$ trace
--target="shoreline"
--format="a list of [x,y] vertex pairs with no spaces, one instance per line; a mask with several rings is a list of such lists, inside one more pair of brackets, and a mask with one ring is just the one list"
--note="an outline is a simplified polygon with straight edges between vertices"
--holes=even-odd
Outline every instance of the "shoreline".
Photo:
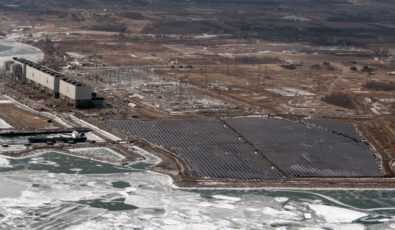
[[[3,51],[0,50],[0,68],[3,68],[5,63],[7,60],[11,60],[13,56],[25,57],[31,59],[32,61],[39,62],[43,60],[44,58],[44,54],[42,50],[34,46],[17,41],[15,38],[5,37],[7,38],[0,38],[0,44],[4,44],[3,45],[12,47],[13,48]],[[19,52],[23,52],[25,54],[19,54]]]
[[[343,182],[335,182],[340,178],[312,178],[305,180],[298,179],[285,181],[231,181],[201,180],[191,181],[192,178],[183,176],[184,179],[176,178],[174,174],[168,171],[158,170],[159,165],[164,162],[162,158],[155,154],[142,148],[138,147],[137,153],[145,159],[137,159],[127,164],[128,165],[132,165],[140,163],[153,164],[147,168],[146,172],[162,175],[168,177],[169,185],[174,188],[182,190],[201,190],[214,191],[218,190],[239,191],[259,191],[263,190],[272,191],[395,191],[395,178],[364,178],[360,179],[352,178],[342,178]],[[19,159],[25,159],[52,153],[55,153],[64,155],[93,161],[117,166],[121,166],[119,164],[96,158],[85,157],[78,154],[69,153],[64,150],[60,150],[52,148],[46,148],[48,149],[32,150],[27,155],[12,156],[1,154],[1,158],[18,160]],[[304,186],[300,186],[301,181],[305,183],[309,182],[309,184],[304,184]],[[384,184],[388,185],[389,181],[392,185],[388,186],[383,186]],[[151,160],[155,161],[155,163],[149,162]],[[317,180],[315,181],[307,181],[309,180]],[[377,182],[372,182],[374,179]],[[299,183],[298,185],[294,183]]]
[[[164,163],[170,158],[183,166],[178,166],[184,170],[181,170],[174,168],[169,169],[158,165],[154,166],[149,170],[157,173],[164,174],[171,177],[174,185],[178,188],[193,189],[222,190],[226,189],[245,190],[245,189],[252,190],[272,189],[289,190],[384,190],[395,191],[395,178],[391,177],[377,177],[355,178],[317,178],[286,178],[278,180],[257,180],[243,181],[220,179],[207,179],[188,176],[189,172],[189,167],[185,164],[181,158],[170,153],[166,150],[150,145],[150,149],[149,153],[161,158]],[[162,156],[170,154],[163,159]],[[178,172],[175,176],[174,171]]]
[[[190,176],[190,170],[182,158],[171,153],[164,149],[152,145],[148,143],[143,143],[144,147],[137,145],[130,145],[131,150],[144,159],[134,158],[133,161],[128,162],[128,165],[144,162],[152,165],[147,168],[147,171],[167,176],[171,182],[173,188],[191,190],[197,189],[202,190],[283,190],[285,191],[308,190],[312,191],[319,190],[342,190],[346,191],[355,190],[363,190],[370,191],[374,190],[395,191],[395,178],[390,177],[366,178],[291,178],[276,180],[257,180],[243,181],[220,179],[207,179]],[[16,152],[12,156],[1,154],[2,157],[13,159],[22,159],[41,155],[52,152],[90,160],[119,166],[119,164],[100,159],[81,156],[77,153],[67,153],[67,149],[62,150],[53,148],[45,148],[28,151]],[[81,146],[74,146],[73,148],[82,148]],[[152,158],[153,163],[147,162]],[[84,148],[90,148],[89,146],[85,146]],[[95,146],[98,147],[106,147],[104,146]]]
[[[236,191],[286,191],[284,192],[297,191],[395,191],[395,187],[366,187],[362,186],[346,187],[329,186],[323,187],[310,185],[313,187],[305,186],[287,186],[283,182],[273,183],[267,182],[267,185],[262,185],[263,181],[250,182],[260,184],[257,186],[247,185],[248,182],[233,182],[236,183],[240,183],[238,186],[226,187],[228,182],[222,182],[220,186],[217,181],[202,181],[202,183],[214,183],[211,185],[204,185],[199,183],[189,186],[182,186],[182,183],[176,183],[172,175],[152,170],[151,167],[155,167],[158,165],[153,165],[148,167],[147,172],[166,176],[171,187],[182,190],[196,190],[215,191],[219,190]],[[9,156],[1,154],[1,157],[14,160],[30,158],[52,153],[60,154],[64,155],[93,161],[112,165],[119,166],[118,164],[103,160],[81,156],[77,154],[73,154],[60,150],[48,148],[49,149],[37,150],[33,150],[28,155],[16,156]],[[127,165],[134,165],[140,163],[145,163],[149,164],[146,156],[142,156],[146,159],[131,162]],[[154,154],[143,149],[141,150],[157,161],[160,159]],[[395,179],[391,179],[393,183],[395,183]],[[279,186],[274,186],[273,184],[277,184]],[[355,185],[355,182],[350,182]],[[244,183],[244,185],[239,185]]]
[[295,190],[379,190],[384,190],[395,191],[395,177],[384,177],[344,178],[321,178],[317,177],[311,178],[287,178],[276,180],[257,180],[243,181],[220,179],[209,179],[199,178],[191,176],[189,167],[182,158],[160,147],[150,143],[148,141],[141,139],[144,143],[145,152],[146,151],[162,159],[162,163],[166,161],[166,165],[159,163],[158,165],[151,167],[150,171],[166,175],[171,177],[174,185],[179,188],[192,189],[203,189],[214,190],[218,189],[222,190],[231,189],[242,190],[249,189],[253,190],[272,189]]
[[[142,143],[142,147],[135,145],[147,153],[161,160],[147,169],[149,171],[169,176],[174,186],[181,189],[233,190],[263,190],[267,189],[278,190],[359,190],[395,190],[395,177],[353,178],[286,178],[275,180],[248,180],[244,181],[221,179],[208,179],[200,178],[192,174],[189,166],[181,157],[149,142],[141,138],[137,140]],[[88,126],[94,130],[98,135],[107,139],[107,143],[125,141],[124,136],[118,136],[105,127],[94,120],[87,121],[76,116],[72,113],[60,113],[53,110],[42,112],[34,109],[30,107],[29,101],[22,103],[14,98],[14,91],[11,95],[5,95],[6,98],[13,102],[14,105],[42,116],[53,119],[63,125],[68,126],[78,125],[83,126]],[[53,150],[55,152],[91,160],[100,161],[99,159],[92,159],[83,157],[78,154],[68,154],[58,150]],[[25,157],[29,157],[35,154],[37,150],[32,149],[29,153],[14,153]],[[130,162],[131,165],[139,162],[144,162],[144,160]],[[139,153],[137,154],[147,159],[143,154]],[[102,161],[100,162],[112,164],[111,162]],[[45,153],[52,151],[47,151],[41,150]],[[26,44],[20,43],[26,46]]]

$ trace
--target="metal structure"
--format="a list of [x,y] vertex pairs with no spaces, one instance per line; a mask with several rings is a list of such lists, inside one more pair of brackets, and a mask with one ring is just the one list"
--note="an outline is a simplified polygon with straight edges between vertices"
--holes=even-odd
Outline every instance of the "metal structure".
[[[96,87],[108,92],[112,91],[123,94],[127,97],[138,97],[140,101],[144,104],[169,113],[192,112],[231,111],[240,110],[237,105],[230,103],[225,103],[221,100],[209,95],[196,90],[192,84],[187,84],[188,80],[185,76],[178,79],[175,77],[162,74],[153,66],[122,66],[120,67],[85,67],[77,68],[73,70],[69,70],[70,74],[76,75],[81,79],[85,79],[97,83]],[[209,88],[208,79],[207,81],[203,87]]]

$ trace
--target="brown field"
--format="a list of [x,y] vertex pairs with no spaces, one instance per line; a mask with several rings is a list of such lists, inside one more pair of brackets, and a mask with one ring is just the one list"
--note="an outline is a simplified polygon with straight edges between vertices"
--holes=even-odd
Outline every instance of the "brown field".
[[30,130],[39,129],[60,128],[59,124],[53,122],[49,124],[48,119],[41,116],[19,108],[12,104],[0,104],[0,117],[5,120],[15,128],[18,129],[25,129]]
[[[56,1],[52,4],[39,0],[26,2],[26,7],[3,9],[4,14],[0,15],[0,29],[9,32],[22,26],[33,26],[18,32],[19,40],[43,49],[46,55],[44,64],[59,69],[85,83],[94,86],[100,95],[104,96],[111,107],[82,112],[87,116],[93,115],[100,122],[114,118],[153,118],[248,115],[269,113],[294,118],[310,116],[346,120],[357,124],[367,138],[385,158],[385,164],[395,159],[395,131],[394,122],[395,106],[394,75],[388,73],[395,71],[395,30],[393,26],[395,18],[393,1],[315,1],[315,11],[311,10],[311,1],[265,1],[253,0],[246,3],[238,0],[220,1],[202,1],[198,4],[193,1],[160,1],[150,4],[144,4],[139,1],[122,2],[114,1],[100,1],[92,6],[88,0],[81,3],[74,1]],[[35,128],[48,125],[45,118],[30,119],[24,112],[0,110],[7,121],[14,117],[26,127]],[[52,109],[61,110],[65,108],[42,97],[28,93],[30,98],[36,100],[43,99],[43,104]],[[148,91],[146,85],[156,85]],[[140,94],[145,98],[136,98],[134,94]],[[8,2],[0,0],[0,7]],[[174,86],[165,86],[170,83]]]

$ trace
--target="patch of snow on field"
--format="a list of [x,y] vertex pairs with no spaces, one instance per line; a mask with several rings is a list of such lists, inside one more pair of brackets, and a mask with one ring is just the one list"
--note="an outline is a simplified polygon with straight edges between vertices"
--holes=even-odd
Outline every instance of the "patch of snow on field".
[[0,129],[9,129],[14,128],[12,126],[7,123],[7,122],[0,118]]
[[292,96],[296,96],[296,94],[282,89],[277,88],[273,88],[271,89],[265,89],[268,91],[279,94],[283,96],[291,97]]
[[12,104],[13,102],[9,100],[0,100],[0,104]]
[[77,59],[81,59],[86,57],[85,56],[75,52],[66,52],[66,54],[73,58]]
[[310,96],[314,96],[315,94],[299,89],[293,88],[283,88],[284,90],[297,94],[295,95]]
[[283,89],[277,88],[274,88],[270,89],[265,89],[268,91],[279,94],[283,96],[291,97],[296,96],[314,96],[315,94],[299,89],[293,88],[281,88]]
[[101,143],[105,142],[105,140],[95,134],[91,132],[87,132],[89,133],[85,133],[85,137],[86,136],[88,141],[93,141]]
[[109,139],[112,141],[121,141],[122,139],[104,130],[100,129],[100,128],[89,123],[85,121],[78,118],[71,114],[67,114],[69,115],[67,116],[75,122],[83,126],[89,127],[90,128],[100,135]]
[[383,98],[378,100],[381,102],[386,103],[395,103],[395,98]]

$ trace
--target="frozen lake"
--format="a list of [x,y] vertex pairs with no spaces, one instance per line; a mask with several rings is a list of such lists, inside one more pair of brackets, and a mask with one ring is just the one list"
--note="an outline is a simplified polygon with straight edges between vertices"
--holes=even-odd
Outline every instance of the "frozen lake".
[[11,59],[16,56],[22,58],[26,58],[33,61],[37,62],[43,59],[44,55],[42,51],[39,49],[28,45],[13,41],[10,40],[0,39],[0,67],[2,67],[6,61]]
[[7,159],[0,157],[0,183],[8,186],[0,186],[0,229],[205,229],[395,229],[395,195],[393,191],[286,191],[264,190],[229,190],[181,189],[173,186],[168,176],[150,172],[145,169],[153,162],[157,162],[157,158],[149,158],[148,162],[142,162],[123,167],[107,164],[55,153],[50,153],[22,159]]

